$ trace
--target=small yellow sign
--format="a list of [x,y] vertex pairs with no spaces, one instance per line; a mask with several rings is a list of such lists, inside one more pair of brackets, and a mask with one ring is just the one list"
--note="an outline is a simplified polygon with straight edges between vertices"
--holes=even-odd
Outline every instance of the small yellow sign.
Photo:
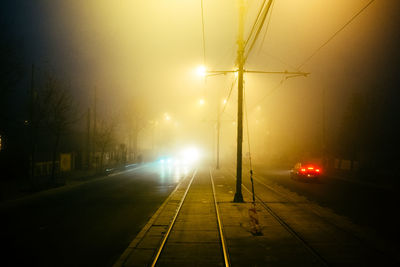
[[61,154],[60,155],[60,168],[61,172],[64,172],[71,171],[71,153],[63,153]]

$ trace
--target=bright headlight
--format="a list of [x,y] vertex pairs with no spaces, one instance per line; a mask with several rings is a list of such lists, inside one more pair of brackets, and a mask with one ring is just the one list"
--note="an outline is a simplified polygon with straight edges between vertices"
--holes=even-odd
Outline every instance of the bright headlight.
[[200,155],[198,150],[197,149],[193,147],[188,147],[190,148],[187,148],[182,151],[182,155],[185,161],[189,163],[194,162],[198,160]]

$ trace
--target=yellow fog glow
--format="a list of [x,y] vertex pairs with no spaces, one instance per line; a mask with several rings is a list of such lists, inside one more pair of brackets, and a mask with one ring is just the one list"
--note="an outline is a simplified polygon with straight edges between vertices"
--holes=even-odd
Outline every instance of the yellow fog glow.
[[[44,11],[45,16],[39,17],[40,25],[31,25],[18,35],[36,37],[29,51],[36,51],[32,56],[39,76],[56,69],[58,78],[70,86],[83,109],[90,108],[90,128],[94,121],[94,105],[97,98],[96,127],[115,125],[114,143],[126,145],[129,156],[145,151],[157,155],[180,152],[185,144],[194,144],[201,149],[201,159],[216,160],[218,135],[213,124],[220,114],[219,156],[221,160],[234,165],[237,146],[237,109],[238,83],[237,46],[239,10],[239,0],[203,1],[204,35],[202,29],[202,13],[200,1],[184,1],[180,0],[112,1],[87,0],[83,1],[36,1],[40,3],[31,15]],[[325,46],[304,66],[297,68],[336,32],[369,1],[365,0],[309,0],[305,1],[288,0],[274,2],[256,43],[246,60],[244,68],[249,71],[303,71],[312,73],[306,78],[280,74],[244,73],[245,98],[249,128],[248,135],[245,119],[243,153],[247,152],[246,143],[250,140],[253,160],[266,163],[281,158],[296,159],[306,153],[321,150],[325,130],[317,125],[326,125],[326,142],[333,145],[336,132],[340,132],[347,101],[354,91],[361,94],[376,90],[382,91],[380,74],[388,77],[396,71],[395,64],[388,66],[384,58],[396,58],[390,55],[399,45],[391,42],[399,31],[397,24],[399,0],[376,1]],[[244,40],[249,34],[263,1],[246,1]],[[7,137],[0,130],[0,150],[7,150]],[[17,26],[35,18],[29,15],[21,21],[18,17],[10,16]],[[389,78],[382,87],[398,80]],[[78,131],[86,131],[83,120]],[[224,76],[217,71],[229,71]],[[39,37],[34,29],[41,30]]]

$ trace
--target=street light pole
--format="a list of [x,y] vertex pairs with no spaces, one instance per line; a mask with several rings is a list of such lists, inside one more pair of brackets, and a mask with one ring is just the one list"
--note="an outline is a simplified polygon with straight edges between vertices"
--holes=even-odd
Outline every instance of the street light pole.
[[[245,9],[244,0],[239,0],[239,17],[238,38],[237,42],[238,46],[237,57],[237,62],[238,70],[227,70],[201,71],[207,76],[211,76],[224,75],[230,73],[238,73],[238,103],[237,146],[237,162],[236,185],[236,190],[233,202],[243,202],[242,190],[241,186],[242,182],[242,154],[243,132],[243,76],[244,72],[259,74],[282,74],[286,75],[286,79],[301,76],[307,77],[309,73],[297,71],[298,72],[280,71],[269,71],[247,70],[244,69],[244,65],[247,57],[244,54],[246,46],[249,40],[253,40],[250,46],[250,51],[258,37],[260,31],[263,26],[265,18],[271,6],[272,0],[270,0],[265,6],[263,5],[261,10],[263,14],[256,32],[252,31],[245,45],[244,38],[244,13]],[[258,23],[259,16],[255,22]],[[255,32],[255,36],[251,34]]]
[[244,28],[244,0],[240,0],[239,13],[238,42],[237,40],[238,46],[237,58],[238,70],[238,105],[237,142],[237,155],[236,186],[236,190],[233,202],[243,202],[242,187],[242,154],[243,132],[243,84],[244,62],[244,42],[243,38]]

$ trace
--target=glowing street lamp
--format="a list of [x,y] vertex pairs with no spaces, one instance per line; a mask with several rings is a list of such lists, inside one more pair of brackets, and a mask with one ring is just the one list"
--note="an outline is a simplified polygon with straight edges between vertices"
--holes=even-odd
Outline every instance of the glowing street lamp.
[[204,99],[200,99],[199,102],[200,105],[204,105],[205,104],[205,100]]
[[202,65],[198,67],[196,72],[198,73],[196,74],[202,77],[205,77],[206,75],[206,67]]

